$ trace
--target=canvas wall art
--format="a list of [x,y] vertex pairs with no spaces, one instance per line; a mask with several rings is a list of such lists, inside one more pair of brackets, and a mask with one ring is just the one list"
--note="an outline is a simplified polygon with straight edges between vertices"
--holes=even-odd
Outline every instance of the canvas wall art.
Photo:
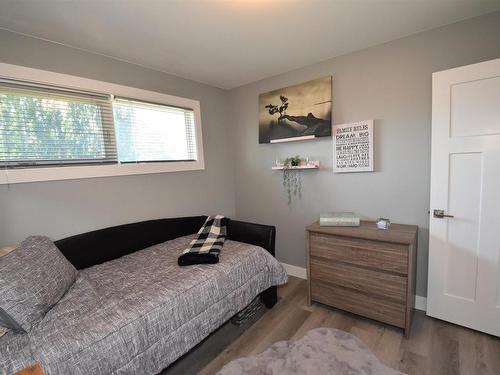
[[273,140],[280,140],[289,138],[309,136],[322,137],[331,136],[332,112],[332,77],[330,76],[264,93],[259,95],[259,143],[269,143]]

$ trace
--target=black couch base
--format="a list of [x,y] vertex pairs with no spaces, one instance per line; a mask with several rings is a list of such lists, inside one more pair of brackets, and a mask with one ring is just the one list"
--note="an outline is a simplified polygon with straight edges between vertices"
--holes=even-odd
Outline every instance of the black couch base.
[[269,309],[273,308],[275,304],[276,304],[278,299],[277,294],[277,286],[271,286],[271,287],[267,289],[263,292],[260,295],[261,302]]

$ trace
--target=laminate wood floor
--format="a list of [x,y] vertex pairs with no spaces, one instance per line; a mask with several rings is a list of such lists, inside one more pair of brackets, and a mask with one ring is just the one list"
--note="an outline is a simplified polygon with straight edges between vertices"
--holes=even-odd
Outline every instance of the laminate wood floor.
[[416,311],[410,338],[405,340],[402,330],[319,304],[308,307],[306,303],[306,281],[290,276],[288,284],[278,288],[279,300],[273,309],[269,310],[257,321],[208,364],[199,374],[206,375],[215,374],[223,365],[239,357],[258,354],[277,341],[301,338],[308,330],[319,327],[331,327],[350,332],[362,340],[382,362],[391,367],[411,375],[500,375],[500,339],[449,323],[428,317],[421,311]]

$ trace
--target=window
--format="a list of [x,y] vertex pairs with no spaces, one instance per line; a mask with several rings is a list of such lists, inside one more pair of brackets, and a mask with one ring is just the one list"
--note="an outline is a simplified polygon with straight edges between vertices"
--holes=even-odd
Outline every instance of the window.
[[81,93],[69,93],[53,89],[34,87],[24,87],[19,85],[2,83],[0,87],[0,164],[10,167],[37,166],[70,163],[108,162],[116,160],[116,153],[113,138],[113,127],[109,97],[92,96]]
[[122,99],[113,100],[114,119],[116,128],[116,137],[118,149],[118,157],[120,162],[184,161],[196,161],[196,151],[194,123],[194,115],[193,110],[189,110]]
[[[135,174],[204,169],[199,108],[198,101],[103,82],[0,63],[0,169],[0,184],[7,183]],[[10,76],[3,72],[10,71]]]

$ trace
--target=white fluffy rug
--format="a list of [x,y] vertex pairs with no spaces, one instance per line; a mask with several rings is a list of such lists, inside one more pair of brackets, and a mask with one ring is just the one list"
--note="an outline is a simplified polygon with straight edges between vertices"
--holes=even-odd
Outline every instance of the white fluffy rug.
[[319,328],[309,331],[302,339],[295,341],[283,341],[275,343],[263,352],[255,356],[235,360],[229,363],[219,371],[217,375],[286,375],[290,374],[319,375],[323,374],[336,375],[405,375],[400,372],[389,368],[382,364],[361,340],[349,333],[335,329],[327,328]]

